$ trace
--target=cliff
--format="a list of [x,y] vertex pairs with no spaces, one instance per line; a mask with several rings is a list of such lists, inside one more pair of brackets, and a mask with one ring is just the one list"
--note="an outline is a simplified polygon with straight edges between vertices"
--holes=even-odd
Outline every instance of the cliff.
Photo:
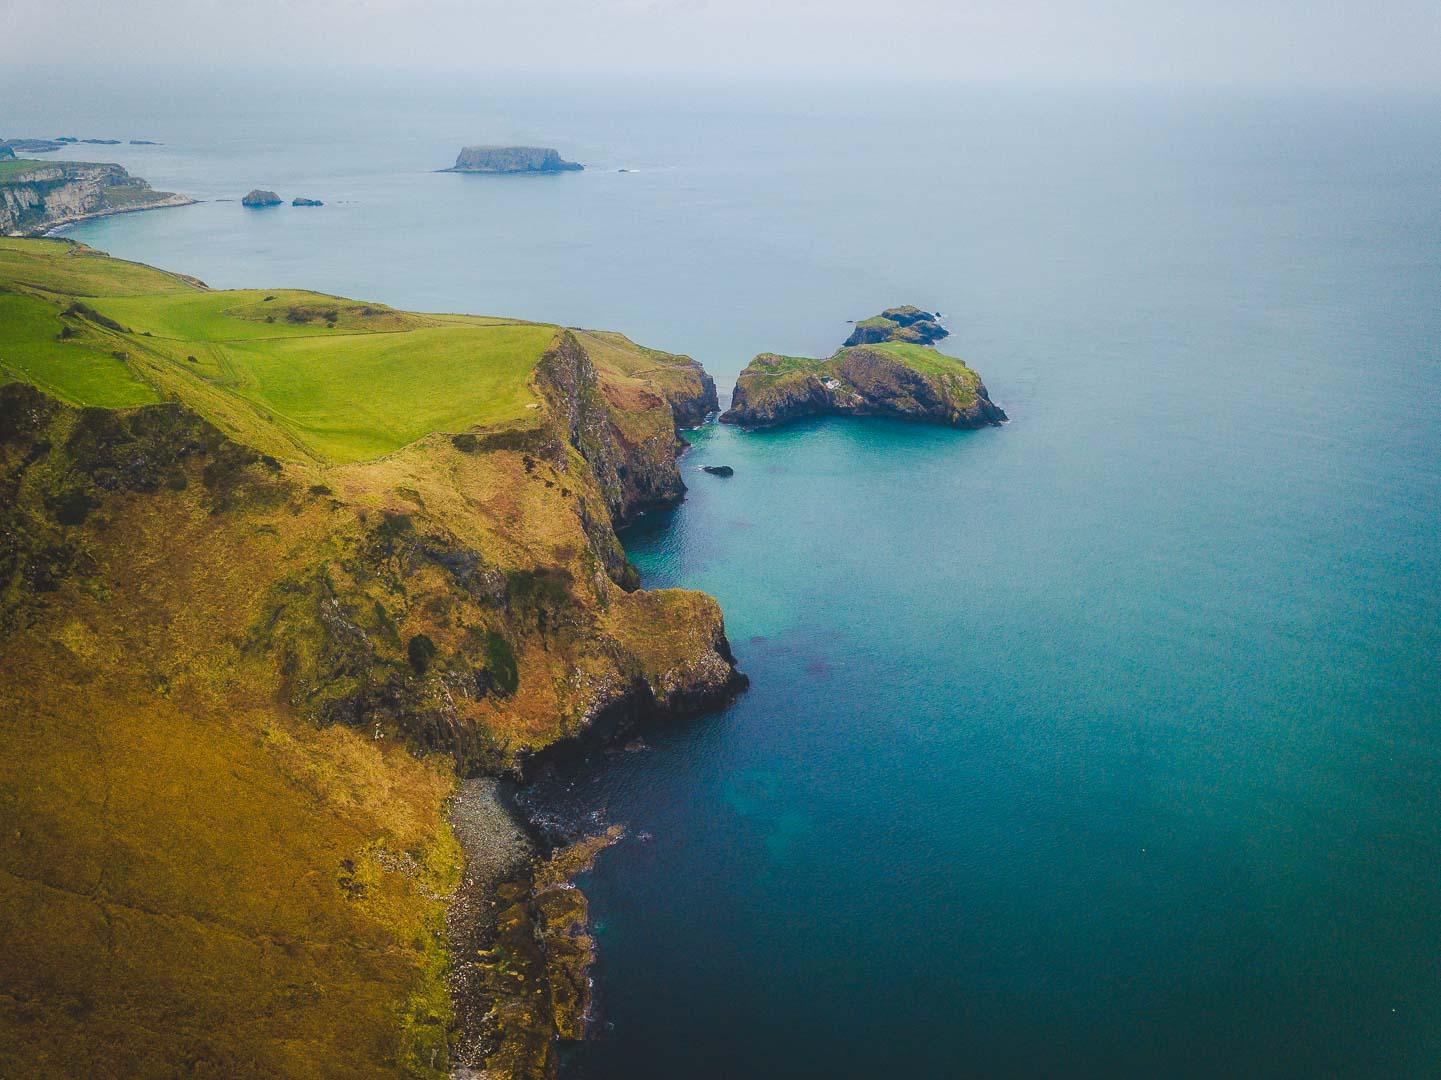
[[181,195],[153,190],[145,180],[132,176],[119,165],[76,162],[37,162],[11,161],[0,170],[0,235],[13,236],[38,235],[60,226],[91,218],[155,208],[190,204],[193,200]]
[[[0,371],[14,381],[0,389],[0,715],[24,719],[0,728],[0,808],[17,827],[0,842],[0,945],[7,958],[6,994],[0,1002],[0,1074],[45,1060],[63,1074],[101,1059],[117,1074],[441,1076],[462,1057],[498,1076],[548,1075],[555,1038],[580,1034],[588,948],[583,909],[556,860],[460,845],[444,814],[457,775],[519,775],[536,755],[562,742],[610,736],[639,721],[716,706],[741,686],[715,600],[695,591],[638,589],[613,527],[642,506],[679,497],[677,420],[714,400],[695,362],[608,334],[481,317],[424,315],[295,290],[225,292],[58,241],[0,241]],[[465,939],[474,998],[448,993],[445,912],[463,877],[487,884]],[[539,950],[520,984],[503,940],[512,931]],[[461,1056],[455,1032],[467,1023],[475,1036]],[[504,815],[492,795],[480,797],[481,814]]]
[[520,173],[548,173],[583,170],[583,165],[562,159],[556,150],[549,148],[509,146],[466,146],[459,154],[454,166],[444,171],[495,174]]

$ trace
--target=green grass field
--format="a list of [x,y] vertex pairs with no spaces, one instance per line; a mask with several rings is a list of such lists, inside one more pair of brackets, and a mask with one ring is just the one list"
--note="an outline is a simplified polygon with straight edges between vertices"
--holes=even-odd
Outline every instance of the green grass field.
[[552,326],[470,316],[409,314],[386,307],[296,290],[214,292],[187,278],[112,259],[62,241],[0,240],[0,376],[28,381],[73,404],[115,407],[178,397],[237,438],[282,457],[345,463],[382,455],[430,433],[526,421],[533,415],[529,376],[558,329]]
[[4,183],[15,176],[44,163],[39,161],[26,159],[0,160],[0,183]]

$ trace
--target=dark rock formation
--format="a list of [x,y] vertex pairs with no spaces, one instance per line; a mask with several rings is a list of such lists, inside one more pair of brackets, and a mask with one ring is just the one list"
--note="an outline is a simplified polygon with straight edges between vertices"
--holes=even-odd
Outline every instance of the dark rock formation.
[[733,467],[726,465],[721,465],[717,466],[703,466],[703,471],[712,475],[723,477],[730,477],[734,475],[734,471]]
[[492,174],[531,173],[550,173],[582,170],[584,165],[562,159],[556,150],[549,148],[509,146],[466,146],[460,153],[453,168],[441,171]]
[[671,405],[677,428],[689,428],[698,427],[710,416],[719,411],[718,395],[713,378],[693,359],[690,363],[699,378],[700,388],[698,392],[686,391],[679,389],[667,390],[667,397]]
[[243,206],[255,208],[269,207],[281,205],[283,200],[273,191],[258,189],[253,189],[241,199]]
[[323,201],[309,198],[298,197],[292,200],[292,206],[297,207],[320,207],[324,205]]

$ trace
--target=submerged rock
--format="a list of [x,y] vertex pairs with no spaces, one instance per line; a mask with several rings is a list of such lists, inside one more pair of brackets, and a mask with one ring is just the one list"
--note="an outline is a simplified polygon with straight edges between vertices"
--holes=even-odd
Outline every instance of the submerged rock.
[[253,189],[240,200],[244,206],[256,208],[282,205],[282,199],[273,191],[258,189]]
[[726,465],[721,465],[717,466],[702,466],[704,472],[717,476],[724,477],[730,477],[734,475],[734,471],[733,467]]
[[582,170],[584,165],[564,160],[554,148],[512,146],[466,146],[460,153],[453,168],[441,171],[492,174],[528,173],[550,173]]

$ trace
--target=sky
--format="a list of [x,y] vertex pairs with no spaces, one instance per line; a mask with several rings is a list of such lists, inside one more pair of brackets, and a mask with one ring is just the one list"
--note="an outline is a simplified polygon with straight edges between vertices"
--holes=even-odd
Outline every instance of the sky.
[[7,59],[42,63],[59,56],[118,69],[153,73],[170,64],[186,69],[305,66],[344,66],[489,74],[554,72],[569,76],[823,79],[827,81],[951,81],[1441,90],[1441,0],[931,0],[47,0],[0,0]]

